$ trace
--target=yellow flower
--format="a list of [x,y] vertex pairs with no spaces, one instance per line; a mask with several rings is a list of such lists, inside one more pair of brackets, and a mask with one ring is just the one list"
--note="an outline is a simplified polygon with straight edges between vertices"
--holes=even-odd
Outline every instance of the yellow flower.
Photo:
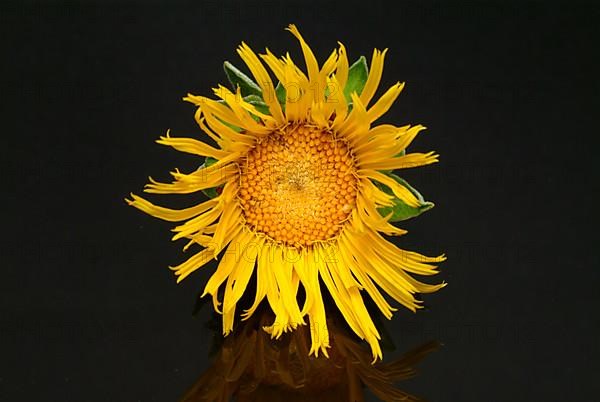
[[[372,102],[380,80],[386,51],[374,50],[368,76],[364,58],[350,67],[344,46],[340,45],[321,66],[295,26],[290,24],[288,30],[299,40],[306,64],[307,75],[288,56],[278,58],[268,50],[259,57],[243,42],[237,51],[250,70],[257,85],[226,62],[226,70],[238,85],[235,93],[222,86],[214,89],[217,100],[190,94],[183,99],[198,106],[195,118],[200,127],[214,142],[214,146],[189,138],[162,137],[156,142],[206,158],[206,163],[192,173],[171,172],[173,183],[161,183],[151,179],[144,192],[185,194],[217,188],[221,191],[213,198],[182,210],[164,209],[132,193],[129,204],[151,215],[165,220],[184,223],[174,228],[174,239],[189,239],[185,249],[195,244],[203,248],[186,261],[172,268],[180,281],[213,259],[219,259],[218,267],[206,285],[203,296],[211,294],[215,310],[223,315],[223,335],[232,332],[237,305],[254,274],[256,278],[255,302],[242,313],[242,319],[249,318],[265,298],[275,314],[275,321],[264,329],[275,338],[308,322],[312,336],[311,354],[326,354],[330,343],[322,292],[324,285],[352,330],[370,344],[374,359],[381,358],[380,337],[362,298],[367,295],[372,298],[384,316],[390,319],[395,308],[388,303],[383,293],[414,312],[421,306],[413,294],[434,292],[446,284],[430,285],[417,281],[410,274],[429,275],[437,273],[435,263],[444,260],[444,256],[428,257],[398,248],[382,235],[401,235],[407,232],[391,224],[398,211],[413,211],[415,215],[430,207],[414,189],[389,171],[435,163],[438,155],[432,153],[405,153],[405,149],[424,127],[420,125],[398,127],[387,124],[372,126],[391,106],[402,90],[404,84],[396,83],[376,101]],[[265,64],[281,83],[275,87]],[[222,300],[218,290],[224,285]]]

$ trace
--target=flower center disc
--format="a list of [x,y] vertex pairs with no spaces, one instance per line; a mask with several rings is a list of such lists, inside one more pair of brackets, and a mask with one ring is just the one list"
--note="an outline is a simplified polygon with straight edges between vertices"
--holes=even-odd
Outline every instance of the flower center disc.
[[356,177],[354,173],[354,161],[345,142],[337,139],[330,133],[314,127],[301,125],[288,127],[281,133],[273,133],[260,141],[241,164],[241,177],[239,198],[247,224],[255,230],[264,233],[276,241],[295,246],[304,246],[315,242],[329,239],[337,235],[342,225],[355,206],[356,192]]

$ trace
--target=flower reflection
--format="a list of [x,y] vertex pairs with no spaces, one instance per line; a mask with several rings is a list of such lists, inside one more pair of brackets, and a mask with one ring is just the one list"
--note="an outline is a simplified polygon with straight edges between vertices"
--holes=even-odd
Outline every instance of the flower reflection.
[[388,363],[372,363],[371,352],[348,331],[342,319],[332,314],[327,323],[331,342],[328,358],[322,356],[318,358],[308,355],[311,343],[310,329],[302,325],[295,331],[286,334],[279,340],[272,340],[261,328],[270,324],[274,320],[269,311],[263,311],[241,324],[232,335],[224,339],[211,366],[200,377],[179,402],[213,402],[234,400],[240,402],[294,401],[353,402],[365,400],[364,392],[366,388],[383,401],[419,401],[423,400],[396,387],[394,383],[413,377],[416,373],[415,365],[431,352],[439,347],[439,342],[429,342]]

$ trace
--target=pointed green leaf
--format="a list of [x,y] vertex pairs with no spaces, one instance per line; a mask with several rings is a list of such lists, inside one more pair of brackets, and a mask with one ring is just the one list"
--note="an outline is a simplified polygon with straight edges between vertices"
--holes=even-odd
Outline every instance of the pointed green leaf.
[[286,104],[287,99],[285,98],[287,97],[286,90],[282,83],[280,82],[279,81],[275,89],[277,99],[282,106]]
[[287,100],[287,92],[285,88],[281,82],[278,82],[277,86],[275,87],[275,91],[277,99],[281,106],[283,112],[285,113]]
[[224,63],[224,69],[228,79],[232,85],[235,91],[239,85],[242,96],[243,97],[250,95],[256,95],[262,97],[262,91],[260,87],[249,77],[226,60]]
[[[206,195],[206,196],[212,199],[213,198],[217,197],[219,194],[216,188],[208,188],[201,191]],[[208,167],[216,163],[218,160],[214,158],[210,157],[206,157],[204,164],[199,167],[201,168]]]
[[357,95],[361,94],[367,80],[368,74],[368,68],[366,58],[362,55],[351,67],[350,65],[347,82],[344,89],[344,96],[349,104],[351,100],[350,94],[356,91]]
[[218,162],[218,160],[214,158],[210,157],[206,157],[205,160],[204,165],[207,167],[211,166]]
[[403,179],[392,173],[385,173],[391,177],[410,191],[418,200],[421,206],[417,207],[413,207],[408,205],[393,195],[393,193],[391,189],[383,184],[377,183],[378,187],[387,194],[394,196],[393,202],[395,205],[378,208],[378,212],[383,216],[387,216],[391,214],[389,221],[392,222],[396,222],[406,220],[414,217],[434,207],[433,203],[424,200],[423,196]]
[[236,132],[238,132],[239,133],[243,131],[240,127],[234,125],[222,119],[218,118],[222,123]]
[[252,105],[256,108],[256,110],[264,114],[271,114],[268,106],[263,100],[261,97],[254,95],[250,95],[246,97],[245,96],[244,100]]

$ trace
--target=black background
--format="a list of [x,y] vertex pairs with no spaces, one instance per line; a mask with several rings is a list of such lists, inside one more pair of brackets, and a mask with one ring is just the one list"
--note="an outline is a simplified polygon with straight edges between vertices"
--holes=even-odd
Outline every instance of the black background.
[[13,3],[0,6],[2,129],[2,276],[0,282],[0,399],[4,401],[175,401],[208,365],[207,351],[212,335],[204,326],[208,308],[196,319],[190,313],[211,267],[177,285],[166,266],[182,260],[181,244],[170,243],[170,226],[127,207],[122,199],[132,191],[139,193],[148,175],[164,180],[172,167],[192,169],[198,161],[152,142],[168,128],[177,136],[202,136],[193,119],[194,108],[180,99],[188,92],[210,96],[210,88],[223,81],[222,60],[242,65],[234,50],[243,39],[259,52],[267,46],[278,55],[289,49],[299,61],[298,42],[283,28],[295,22],[321,61],[342,40],[352,60],[362,54],[370,57],[373,47],[390,48],[381,88],[406,80],[407,87],[384,121],[396,124],[421,123],[429,128],[411,145],[414,151],[438,150],[442,162],[404,174],[437,208],[403,225],[409,232],[398,244],[428,254],[447,253],[441,276],[450,286],[425,298],[428,308],[416,315],[401,310],[388,325],[398,349],[390,357],[433,338],[445,345],[422,364],[422,374],[402,387],[431,401],[595,401],[600,393],[598,359],[598,258],[595,232],[597,183],[594,140],[598,135],[598,23],[600,8],[592,3],[367,1],[361,4],[280,2],[223,3],[216,1],[187,3]]

